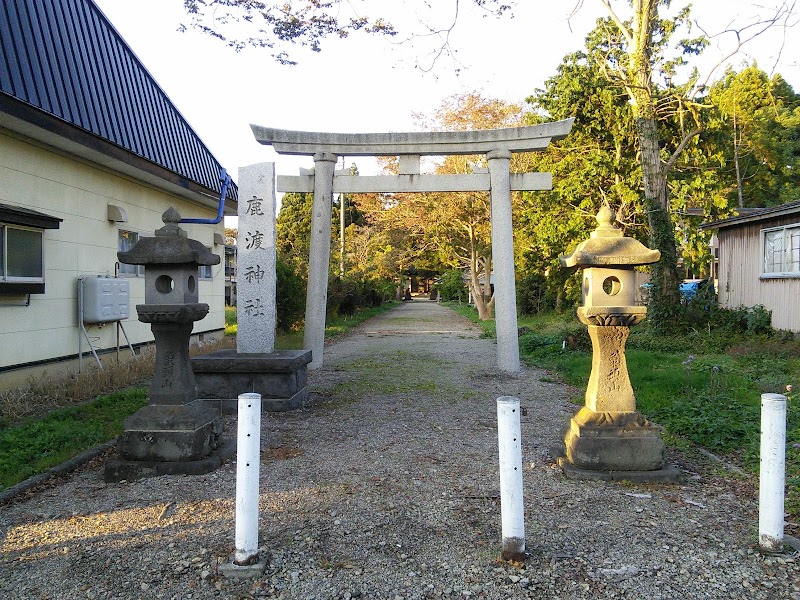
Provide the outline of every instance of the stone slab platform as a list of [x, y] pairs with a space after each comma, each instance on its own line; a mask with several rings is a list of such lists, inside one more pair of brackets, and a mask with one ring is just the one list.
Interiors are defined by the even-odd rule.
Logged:
[[230, 348], [191, 358], [191, 363], [197, 389], [197, 397], [209, 405], [217, 405], [222, 414], [232, 414], [238, 411], [238, 396], [243, 393], [254, 392], [262, 395], [262, 411], [277, 412], [299, 409], [308, 396], [307, 384], [307, 366], [311, 361], [311, 350], [283, 350], [265, 353], [240, 354]]
[[671, 465], [666, 465], [660, 469], [649, 471], [597, 471], [579, 468], [573, 465], [564, 457], [559, 457], [558, 464], [568, 479], [581, 480], [626, 481], [637, 483], [671, 483], [676, 484], [683, 483], [685, 478], [679, 470]]

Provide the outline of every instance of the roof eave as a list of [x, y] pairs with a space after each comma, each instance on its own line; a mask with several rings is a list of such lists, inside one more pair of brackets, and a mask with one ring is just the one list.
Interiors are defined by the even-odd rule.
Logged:
[[796, 201], [779, 206], [766, 208], [758, 213], [737, 216], [702, 224], [698, 227], [702, 230], [709, 229], [721, 229], [756, 222], [788, 215], [796, 213], [800, 213], [800, 201]]
[[[100, 165], [181, 197], [210, 209], [217, 210], [219, 205], [219, 196], [218, 192], [152, 162], [92, 133], [8, 95], [0, 91], [0, 127], [67, 153]], [[225, 203], [225, 215], [237, 215], [237, 203], [229, 195]]]

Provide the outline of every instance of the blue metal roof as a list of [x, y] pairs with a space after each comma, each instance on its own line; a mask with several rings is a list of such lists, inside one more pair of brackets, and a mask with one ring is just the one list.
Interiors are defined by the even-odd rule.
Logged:
[[[1, 0], [0, 5], [0, 92], [116, 145], [179, 176], [219, 194], [221, 190], [219, 176], [221, 166], [108, 20], [92, 0]], [[227, 194], [229, 200], [236, 200], [237, 188], [231, 185]]]

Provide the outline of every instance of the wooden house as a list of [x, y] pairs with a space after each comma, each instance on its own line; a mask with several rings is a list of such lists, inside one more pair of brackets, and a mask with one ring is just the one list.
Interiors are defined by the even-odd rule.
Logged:
[[772, 312], [772, 326], [777, 329], [800, 332], [800, 201], [749, 212], [743, 215], [705, 224], [701, 228], [715, 231], [713, 244], [715, 251], [715, 283], [720, 305], [727, 308], [751, 307], [760, 305]]

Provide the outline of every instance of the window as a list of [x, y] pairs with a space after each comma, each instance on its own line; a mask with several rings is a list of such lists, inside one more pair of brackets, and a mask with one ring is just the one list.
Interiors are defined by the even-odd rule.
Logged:
[[12, 225], [0, 224], [0, 278], [5, 282], [34, 282], [43, 283], [44, 279], [43, 246], [43, 232], [39, 230], [24, 228]]
[[199, 265], [199, 277], [202, 279], [212, 279], [213, 276], [212, 271], [212, 265]]
[[795, 276], [800, 276], [800, 225], [794, 225], [764, 230], [762, 232], [762, 275], [766, 277]]
[[59, 229], [62, 219], [23, 207], [0, 204], [0, 294], [45, 294], [44, 271], [44, 229]]
[[[126, 252], [132, 249], [134, 245], [138, 242], [140, 236], [137, 232], [128, 231], [120, 229], [118, 236], [118, 250], [122, 252]], [[120, 262], [118, 272], [120, 276], [134, 277], [143, 276], [143, 266], [127, 264]]]

